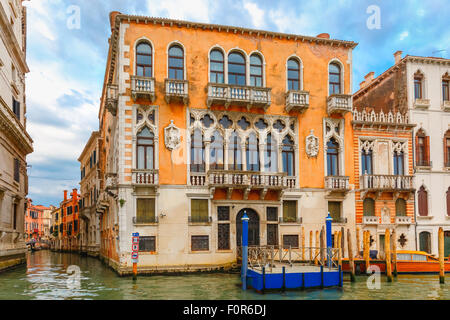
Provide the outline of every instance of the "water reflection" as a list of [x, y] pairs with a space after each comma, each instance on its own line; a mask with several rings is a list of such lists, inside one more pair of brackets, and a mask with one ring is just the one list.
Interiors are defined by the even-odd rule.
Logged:
[[[349, 282], [345, 274], [343, 288], [329, 288], [322, 290], [290, 291], [283, 293], [270, 293], [261, 295], [251, 290], [244, 292], [240, 289], [240, 279], [238, 274], [199, 274], [179, 276], [140, 276], [136, 282], [132, 282], [131, 277], [119, 277], [97, 259], [66, 253], [56, 253], [48, 251], [38, 251], [28, 255], [27, 265], [4, 273], [0, 273], [0, 299], [179, 299], [329, 299], [450, 299], [450, 292], [449, 288], [450, 276], [446, 278], [447, 285], [439, 284], [438, 275], [400, 275], [390, 284], [382, 277], [380, 290], [369, 290], [366, 284], [367, 276], [358, 276], [355, 283]], [[78, 266], [80, 271], [79, 278], [79, 286], [68, 285], [68, 281], [73, 280], [67, 272], [67, 268], [72, 265]]]

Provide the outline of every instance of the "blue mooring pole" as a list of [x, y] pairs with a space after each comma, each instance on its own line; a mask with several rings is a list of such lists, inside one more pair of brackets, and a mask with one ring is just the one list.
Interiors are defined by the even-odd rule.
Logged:
[[[326, 237], [327, 257], [327, 262], [328, 268], [331, 268], [331, 263], [332, 251], [331, 253], [332, 245], [332, 219], [329, 212], [328, 211], [328, 215], [326, 218]], [[336, 241], [338, 240], [336, 239], [335, 239]]]
[[242, 267], [241, 271], [242, 289], [245, 290], [247, 289], [247, 279], [248, 257], [248, 223], [249, 219], [245, 211], [244, 210], [244, 214], [241, 220], [242, 220]]

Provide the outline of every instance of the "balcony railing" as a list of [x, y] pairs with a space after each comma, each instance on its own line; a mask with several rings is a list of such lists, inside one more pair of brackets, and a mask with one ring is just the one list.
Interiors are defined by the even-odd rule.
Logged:
[[194, 186], [204, 186], [206, 183], [206, 175], [205, 173], [201, 173], [191, 172], [190, 175], [190, 184]]
[[186, 106], [188, 102], [188, 81], [186, 80], [169, 79], [165, 79], [165, 99], [168, 104], [172, 101], [182, 101]]
[[428, 99], [415, 99], [414, 104], [414, 108], [423, 109], [428, 109], [430, 106], [430, 100]]
[[446, 112], [450, 112], [450, 102], [449, 100], [445, 100], [444, 102], [443, 100], [442, 106], [442, 110]]
[[294, 111], [303, 112], [309, 107], [309, 91], [291, 90], [287, 92], [286, 97], [286, 112]]
[[294, 218], [290, 217], [279, 217], [279, 223], [292, 223], [301, 224], [302, 222], [302, 217], [298, 217]]
[[118, 86], [114, 84], [107, 84], [106, 89], [106, 99], [105, 104], [106, 108], [111, 114], [115, 116], [117, 112], [118, 98]]
[[380, 218], [377, 216], [363, 216], [363, 224], [379, 224]]
[[152, 224], [159, 223], [159, 220], [157, 215], [153, 215], [155, 216], [143, 217], [138, 217], [134, 216], [133, 219], [133, 224]]
[[145, 170], [143, 169], [139, 169], [137, 170], [133, 170], [132, 173], [132, 180], [133, 184], [144, 185], [158, 185], [159, 183], [159, 171], [156, 169]]
[[414, 190], [413, 181], [413, 176], [391, 175], [369, 175], [367, 174], [360, 177], [360, 188], [362, 189], [381, 190], [379, 191], [388, 190]]
[[208, 83], [208, 89], [207, 105], [209, 108], [213, 104], [223, 105], [227, 107], [232, 104], [237, 105], [245, 105], [249, 109], [252, 107], [259, 107], [265, 110], [271, 105], [271, 89], [269, 88], [246, 86], [242, 86], [223, 84]]
[[344, 224], [347, 223], [347, 218], [345, 217], [333, 217], [332, 219], [332, 223]]
[[340, 114], [344, 114], [347, 112], [351, 112], [352, 110], [352, 97], [351, 95], [343, 94], [331, 94], [327, 99], [327, 111], [329, 115], [337, 113]]
[[234, 187], [240, 187], [238, 186], [246, 187], [248, 186], [256, 188], [271, 188], [278, 189], [291, 188], [295, 186], [296, 177], [288, 177], [283, 173], [266, 173], [262, 172], [260, 173], [245, 171], [210, 170], [207, 175], [207, 182], [209, 186], [225, 187], [229, 186]]
[[155, 92], [155, 83], [154, 78], [150, 77], [135, 76], [131, 76], [131, 94], [134, 101], [138, 98], [149, 98], [151, 102], [155, 102], [154, 101], [156, 97]]
[[395, 221], [396, 224], [411, 224], [412, 222], [412, 217], [406, 216], [396, 216]]
[[325, 179], [325, 189], [331, 190], [342, 191], [347, 191], [350, 189], [349, 182], [349, 177], [347, 176], [326, 176]]
[[212, 223], [212, 218], [213, 217], [209, 216], [205, 219], [204, 217], [196, 217], [188, 216], [188, 223], [208, 223], [208, 224]]

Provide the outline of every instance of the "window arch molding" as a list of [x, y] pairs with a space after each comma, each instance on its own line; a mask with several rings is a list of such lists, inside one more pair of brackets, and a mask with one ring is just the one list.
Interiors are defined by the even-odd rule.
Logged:
[[223, 67], [224, 77], [224, 84], [228, 84], [228, 55], [226, 51], [223, 47], [218, 44], [215, 44], [209, 49], [208, 54], [208, 82], [211, 82], [211, 52], [215, 50], [216, 50], [220, 51], [223, 55], [224, 59], [223, 61], [224, 65]]
[[340, 80], [341, 94], [344, 94], [345, 92], [345, 87], [344, 83], [345, 83], [344, 79], [345, 77], [345, 73], [344, 64], [337, 58], [332, 58], [328, 63], [326, 73], [327, 71], [327, 87], [328, 97], [330, 94], [329, 85], [330, 81], [329, 72], [329, 68], [331, 64], [337, 64], [340, 68]]
[[226, 67], [227, 73], [226, 71], [227, 77], [226, 85], [227, 84], [229, 83], [228, 74], [229, 55], [234, 52], [236, 52], [242, 54], [244, 58], [245, 62], [245, 85], [248, 85], [250, 81], [249, 66], [249, 56], [246, 52], [246, 51], [238, 47], [234, 47], [234, 48], [229, 49], [227, 53], [226, 54]]
[[[450, 101], [450, 70], [449, 70], [442, 74], [441, 81], [441, 104], [443, 104], [445, 100], [446, 101]], [[444, 81], [446, 86], [445, 92], [444, 89]]]
[[422, 69], [418, 68], [412, 75], [412, 88], [411, 92], [412, 96], [412, 100], [413, 102], [416, 100], [415, 95], [415, 80], [417, 77], [421, 78], [421, 98], [419, 99], [427, 99], [428, 93], [427, 82], [427, 78], [424, 73]]
[[250, 59], [252, 55], [256, 55], [257, 56], [261, 59], [262, 65], [262, 87], [266, 87], [266, 61], [264, 55], [258, 50], [254, 50], [249, 53], [248, 58], [246, 64], [246, 68], [248, 71], [248, 85], [250, 85], [250, 72], [251, 74], [250, 66], [251, 62]]
[[167, 45], [166, 50], [166, 78], [169, 78], [169, 51], [172, 46], [179, 46], [182, 48], [183, 52], [183, 77], [186, 81], [187, 77], [186, 70], [186, 60], [187, 54], [185, 46], [179, 41], [178, 40], [174, 40]]
[[450, 166], [450, 129], [449, 129], [444, 133], [443, 138], [443, 150], [444, 158], [443, 156], [444, 166], [445, 168], [449, 168]]
[[286, 91], [288, 91], [288, 63], [291, 59], [296, 61], [299, 65], [299, 90], [304, 90], [303, 71], [304, 67], [302, 59], [297, 55], [295, 54], [291, 54], [291, 55], [287, 57], [285, 64], [286, 82]]
[[152, 41], [148, 38], [144, 36], [142, 36], [135, 41], [134, 46], [134, 66], [133, 74], [136, 75], [137, 75], [137, 46], [143, 43], [147, 43], [151, 46], [152, 52], [152, 62], [151, 60], [152, 66], [152, 72], [151, 77], [154, 77], [155, 67], [155, 47]]
[[[430, 216], [430, 212], [432, 212], [431, 207], [432, 204], [430, 200], [431, 194], [429, 189], [422, 183], [420, 187], [418, 188], [417, 193], [416, 202], [417, 200], [417, 206], [418, 212], [417, 212], [419, 217]], [[421, 196], [423, 197], [422, 199], [426, 202], [424, 203], [421, 202]], [[425, 212], [421, 211], [423, 210], [427, 210]], [[427, 213], [423, 215], [420, 214], [423, 213]], [[421, 195], [421, 192], [425, 193]], [[421, 206], [422, 204], [423, 208], [422, 210]]]
[[[157, 107], [148, 107], [142, 108], [137, 105], [134, 105], [133, 112], [133, 121], [135, 125], [133, 126], [132, 145], [132, 151], [133, 157], [132, 162], [134, 165], [137, 164], [137, 141], [138, 135], [146, 126], [154, 136], [154, 169], [159, 169], [159, 141], [158, 128], [157, 124], [159, 123], [159, 113]], [[154, 113], [154, 123], [150, 123], [149, 116], [152, 113]], [[137, 116], [138, 112], [142, 114], [142, 120], [137, 121]]]

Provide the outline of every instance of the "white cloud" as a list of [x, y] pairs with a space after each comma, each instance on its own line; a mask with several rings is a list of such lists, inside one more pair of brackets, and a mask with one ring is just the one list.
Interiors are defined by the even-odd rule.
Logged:
[[244, 3], [244, 7], [248, 12], [252, 20], [252, 24], [257, 28], [261, 28], [265, 26], [265, 22], [264, 18], [265, 14], [264, 10], [258, 7], [258, 5], [252, 2], [249, 2], [245, 1]]
[[147, 0], [147, 7], [149, 8], [151, 16], [162, 17], [184, 20], [191, 20], [201, 22], [210, 22], [209, 19], [210, 12], [209, 11], [209, 1], [205, 0], [192, 0], [188, 1], [182, 0], [167, 1], [151, 0]]
[[400, 34], [399, 39], [401, 41], [405, 39], [405, 38], [409, 36], [409, 32], [408, 31], [404, 31]]

